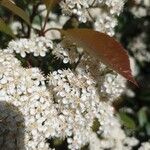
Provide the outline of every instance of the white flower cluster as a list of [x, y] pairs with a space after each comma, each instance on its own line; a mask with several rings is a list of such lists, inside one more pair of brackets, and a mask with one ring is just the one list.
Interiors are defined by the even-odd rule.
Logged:
[[140, 62], [150, 62], [150, 53], [147, 48], [145, 41], [145, 40], [147, 37], [146, 38], [146, 33], [141, 33], [141, 34], [133, 39], [134, 40], [130, 42], [128, 47], [130, 48], [133, 53], [135, 58]]
[[104, 82], [101, 87], [101, 91], [102, 93], [100, 94], [107, 95], [108, 98], [109, 96], [109, 100], [112, 101], [119, 97], [124, 91], [125, 89], [125, 79], [121, 76], [117, 74], [106, 74], [104, 78], [105, 78], [104, 81]]
[[[122, 130], [118, 128], [118, 126], [115, 127], [115, 125], [112, 129], [112, 126], [109, 126], [109, 131], [111, 127], [112, 130], [110, 131], [112, 131], [110, 135], [110, 136], [105, 139], [101, 139], [101, 140], [96, 137], [98, 136], [94, 133], [95, 132], [91, 133], [90, 138], [90, 145], [89, 143], [90, 150], [102, 150], [106, 149], [117, 150], [132, 150], [132, 148], [138, 144], [138, 140], [133, 137], [127, 138], [129, 137], [125, 137], [125, 135]], [[147, 149], [146, 149], [144, 150], [149, 150]]]
[[141, 150], [149, 150], [150, 148], [150, 141], [146, 142], [144, 142], [142, 143], [140, 148], [138, 149]]
[[[73, 72], [70, 70], [61, 70], [55, 71], [50, 74], [47, 79], [49, 81], [47, 86], [46, 86], [44, 77], [37, 68], [25, 69], [21, 67], [19, 61], [11, 54], [0, 51], [0, 60], [1, 64], [0, 69], [0, 102], [5, 102], [19, 108], [13, 111], [19, 112], [23, 115], [23, 119], [17, 115], [16, 116], [8, 115], [7, 111], [5, 111], [5, 107], [1, 105], [2, 114], [8, 119], [7, 123], [15, 121], [18, 129], [18, 135], [20, 132], [24, 132], [24, 145], [22, 145], [22, 141], [16, 138], [17, 142], [16, 144], [10, 135], [8, 137], [7, 141], [11, 144], [7, 147], [14, 145], [21, 149], [25, 148], [26, 149], [34, 150], [49, 149], [49, 145], [46, 142], [46, 138], [53, 138], [57, 137], [62, 138], [67, 138], [68, 146], [71, 150], [79, 149], [86, 144], [90, 142], [90, 147], [92, 147], [93, 139], [90, 134], [94, 135], [98, 142], [98, 138], [92, 130], [93, 123], [96, 117], [100, 124], [97, 134], [101, 136], [103, 140], [100, 140], [100, 149], [111, 148], [116, 147], [116, 150], [119, 146], [126, 147], [126, 145], [130, 146], [129, 142], [125, 142], [127, 138], [121, 127], [119, 122], [114, 115], [114, 111], [112, 105], [111, 107], [110, 102], [101, 101], [99, 94], [96, 87], [96, 83], [91, 76], [82, 72]], [[8, 105], [6, 110], [10, 109], [11, 111], [11, 106]], [[14, 126], [9, 128], [11, 129], [15, 127]], [[110, 130], [111, 127], [115, 130]], [[1, 138], [0, 143], [2, 143]]]
[[69, 56], [68, 50], [64, 48], [63, 48], [61, 44], [56, 44], [54, 47], [53, 51], [52, 49], [52, 54], [54, 55], [58, 58], [62, 59], [64, 64], [71, 62], [71, 60]]
[[14, 52], [18, 54], [20, 54], [21, 57], [26, 57], [26, 55], [31, 53], [32, 54], [36, 57], [39, 56], [44, 57], [46, 56], [46, 52], [50, 52], [57, 58], [63, 59], [62, 60], [64, 64], [71, 62], [71, 61], [69, 53], [67, 49], [62, 47], [62, 45], [60, 44], [55, 43], [51, 40], [46, 37], [36, 37], [38, 36], [27, 39], [26, 38], [13, 41], [10, 41], [8, 45], [7, 49], [3, 50], [8, 53], [12, 53]]
[[92, 21], [94, 25], [95, 30], [96, 30], [107, 33], [108, 34], [112, 36], [113, 34], [114, 36], [114, 28], [117, 24], [116, 15], [119, 15], [122, 9], [124, 4], [124, 0], [121, 1], [117, 0], [72, 0], [62, 0], [60, 3], [61, 8], [63, 13], [69, 15], [73, 15], [73, 14], [78, 16], [80, 22], [86, 23], [88, 21]]
[[7, 52], [14, 53], [12, 52], [19, 53], [22, 57], [26, 57], [26, 54], [33, 53], [33, 54], [35, 57], [40, 56], [44, 57], [48, 51], [48, 50], [53, 48], [53, 42], [49, 39], [45, 37], [41, 37], [43, 36], [39, 37], [33, 37], [29, 39], [24, 38], [9, 42], [8, 47], [5, 51]]
[[[149, 37], [147, 37], [148, 35], [147, 30], [143, 30], [140, 34], [137, 35], [139, 36], [134, 37], [133, 40], [130, 40], [128, 47], [131, 51], [133, 54], [134, 58], [140, 62], [150, 62], [150, 53], [148, 44], [149, 44], [146, 39]], [[135, 19], [136, 17], [139, 18], [145, 17], [143, 24], [144, 28], [148, 28], [149, 27], [149, 23], [146, 16], [149, 16], [150, 1], [148, 0], [136, 0], [132, 8], [130, 10], [133, 15], [134, 15]]]
[[[96, 83], [89, 75], [82, 73], [74, 73], [70, 70], [59, 70], [55, 71], [49, 75], [49, 84], [51, 91], [52, 89], [57, 109], [60, 114], [57, 122], [55, 119], [56, 134], [55, 132], [54, 136], [59, 137], [66, 137], [69, 145], [69, 149], [75, 150], [80, 148], [89, 142], [92, 148], [93, 142], [94, 142], [90, 135], [95, 133], [92, 130], [93, 123], [96, 117], [100, 124], [100, 126], [97, 132], [102, 138], [99, 142], [99, 149], [113, 148], [115, 149], [131, 147], [138, 143], [133, 144], [134, 142], [129, 143], [126, 138], [127, 138], [125, 134], [121, 128], [119, 121], [115, 118], [114, 113], [113, 107], [111, 106], [109, 102], [102, 102], [96, 87], [95, 88]], [[131, 138], [130, 139], [131, 141], [135, 141]], [[112, 129], [114, 130], [109, 130]], [[97, 138], [98, 141], [98, 137]]]
[[150, 2], [149, 0], [136, 0], [134, 5], [131, 9], [130, 11], [137, 17], [140, 18], [140, 17], [144, 17], [144, 16], [148, 15], [149, 12]]
[[[12, 54], [7, 54], [3, 52], [0, 52], [0, 59], [1, 63], [0, 70], [0, 102], [5, 102], [9, 104], [11, 104], [15, 107], [17, 107], [19, 112], [22, 113], [24, 122], [18, 126], [17, 127], [20, 132], [24, 135], [23, 140], [24, 138], [23, 145], [19, 141], [12, 143], [17, 147], [20, 149], [23, 149], [22, 146], [26, 149], [35, 150], [48, 149], [48, 145], [46, 144], [45, 139], [46, 129], [43, 123], [47, 118], [46, 115], [48, 115], [49, 111], [53, 111], [50, 109], [51, 103], [51, 97], [49, 92], [47, 91], [44, 80], [45, 80], [37, 68], [25, 69], [21, 67], [19, 61], [18, 61], [14, 58]], [[7, 116], [7, 112], [3, 111], [2, 114], [7, 117], [8, 123], [11, 122], [16, 122], [17, 125], [19, 123], [22, 118], [18, 118], [13, 117], [10, 115]], [[13, 141], [14, 136], [8, 136], [11, 137], [7, 139], [7, 142], [10, 143]], [[10, 130], [12, 130], [16, 127], [12, 126], [11, 125]], [[12, 108], [8, 105], [7, 107], [11, 109]], [[11, 144], [12, 148], [13, 150], [13, 144], [12, 146]], [[0, 141], [1, 144], [3, 142], [1, 141]], [[16, 111], [18, 110], [13, 110]], [[9, 144], [8, 147], [9, 149]]]

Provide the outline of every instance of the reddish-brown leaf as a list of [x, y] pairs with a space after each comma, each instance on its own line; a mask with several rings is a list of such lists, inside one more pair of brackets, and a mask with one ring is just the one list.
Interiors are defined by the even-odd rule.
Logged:
[[131, 72], [129, 58], [127, 53], [124, 49], [119, 42], [118, 42], [113, 38], [103, 33], [95, 31], [88, 29], [70, 29], [66, 30], [63, 30], [62, 33], [64, 35], [64, 39], [65, 38], [71, 42], [75, 43], [80, 46], [84, 48], [88, 53], [97, 57], [101, 60], [100, 61], [109, 67], [123, 76], [128, 80], [137, 85], [137, 84], [133, 77]]
[[59, 3], [58, 2], [61, 0], [43, 0], [43, 1], [46, 6], [46, 8], [48, 12], [52, 10], [55, 5]]

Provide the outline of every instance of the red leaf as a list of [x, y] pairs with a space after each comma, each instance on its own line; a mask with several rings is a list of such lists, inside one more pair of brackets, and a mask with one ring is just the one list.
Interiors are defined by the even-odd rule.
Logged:
[[71, 42], [75, 43], [80, 46], [84, 48], [88, 53], [95, 56], [99, 58], [102, 63], [103, 63], [126, 78], [128, 80], [137, 85], [137, 84], [133, 77], [131, 72], [129, 58], [127, 53], [124, 49], [119, 42], [118, 42], [113, 38], [103, 33], [95, 31], [88, 29], [71, 29], [67, 30], [63, 30], [62, 33], [64, 35], [64, 39], [65, 38]]

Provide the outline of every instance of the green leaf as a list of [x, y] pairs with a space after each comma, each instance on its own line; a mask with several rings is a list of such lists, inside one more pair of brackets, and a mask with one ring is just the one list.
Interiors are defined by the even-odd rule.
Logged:
[[43, 0], [43, 2], [46, 6], [47, 11], [50, 12], [53, 8], [59, 1], [60, 0]]
[[138, 120], [141, 127], [143, 127], [147, 122], [148, 121], [146, 112], [146, 108], [144, 107], [140, 109], [138, 113]]
[[14, 39], [15, 36], [12, 31], [10, 27], [7, 25], [6, 24], [0, 17], [0, 31], [5, 33], [13, 37]]
[[122, 124], [128, 128], [135, 129], [136, 125], [133, 119], [126, 114], [121, 112], [120, 114], [119, 112], [119, 116], [121, 120]]
[[150, 137], [150, 123], [147, 123], [146, 126], [147, 135], [149, 135]]
[[99, 130], [100, 124], [97, 118], [95, 118], [93, 124], [92, 128], [93, 132], [97, 132]]
[[3, 0], [0, 2], [0, 6], [1, 5], [8, 9], [21, 18], [29, 25], [30, 25], [30, 21], [29, 17], [26, 12], [16, 5], [13, 1], [9, 0]]
[[103, 33], [95, 31], [88, 29], [69, 29], [67, 30], [62, 30], [61, 32], [65, 39], [66, 39], [70, 42], [75, 43], [79, 46], [83, 47], [88, 53], [100, 59], [100, 61], [123, 76], [128, 80], [137, 85], [137, 84], [133, 77], [131, 72], [129, 58], [127, 53], [124, 49], [119, 42], [118, 42], [113, 38]]

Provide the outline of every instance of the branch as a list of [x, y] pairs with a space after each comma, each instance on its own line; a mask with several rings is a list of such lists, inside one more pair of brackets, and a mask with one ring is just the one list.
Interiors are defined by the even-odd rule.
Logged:
[[[31, 15], [30, 18], [31, 25], [32, 25], [34, 18], [37, 14], [37, 12], [38, 8], [41, 3], [40, 1], [39, 3], [38, 3], [35, 5], [33, 5], [33, 10]], [[27, 38], [31, 37], [30, 36], [31, 30], [32, 27], [28, 25]]]

